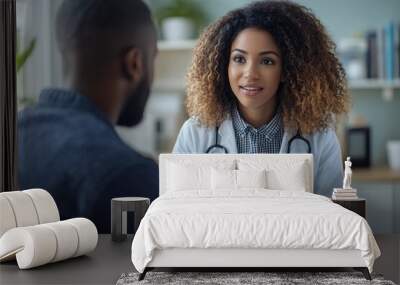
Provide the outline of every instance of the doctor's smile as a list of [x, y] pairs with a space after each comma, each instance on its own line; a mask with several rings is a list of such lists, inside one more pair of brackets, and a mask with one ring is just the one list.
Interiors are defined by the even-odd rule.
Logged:
[[265, 89], [261, 87], [251, 86], [245, 85], [247, 86], [239, 86], [241, 94], [249, 96], [254, 96], [259, 94]]

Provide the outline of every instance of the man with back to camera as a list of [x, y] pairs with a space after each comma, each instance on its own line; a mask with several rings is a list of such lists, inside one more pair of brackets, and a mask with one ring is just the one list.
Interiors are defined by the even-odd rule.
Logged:
[[153, 78], [154, 59], [157, 52], [156, 41], [156, 33], [149, 9], [141, 0], [64, 0], [58, 12], [56, 22], [56, 37], [63, 59], [63, 66], [66, 76], [67, 89], [44, 89], [40, 94], [38, 104], [21, 112], [18, 119], [19, 151], [19, 183], [20, 189], [41, 187], [49, 191], [56, 201], [62, 219], [77, 217], [87, 217], [95, 223], [100, 233], [110, 232], [110, 201], [112, 197], [133, 196], [141, 196], [155, 199], [158, 195], [158, 167], [154, 161], [144, 157], [123, 143], [115, 131], [114, 125], [132, 126], [137, 125], [142, 119]]

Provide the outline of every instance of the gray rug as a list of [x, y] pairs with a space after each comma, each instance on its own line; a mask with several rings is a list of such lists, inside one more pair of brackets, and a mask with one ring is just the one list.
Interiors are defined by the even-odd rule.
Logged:
[[373, 281], [366, 280], [361, 272], [148, 272], [144, 280], [138, 281], [139, 273], [134, 273], [122, 274], [116, 285], [129, 285], [138, 284], [142, 285], [149, 284], [170, 284], [174, 285], [199, 284], [211, 284], [215, 285], [220, 284], [224, 285], [241, 284], [262, 284], [275, 285], [280, 284], [284, 285], [301, 284], [326, 284], [330, 285], [363, 284], [396, 285], [392, 281], [384, 280], [381, 275], [372, 275]]

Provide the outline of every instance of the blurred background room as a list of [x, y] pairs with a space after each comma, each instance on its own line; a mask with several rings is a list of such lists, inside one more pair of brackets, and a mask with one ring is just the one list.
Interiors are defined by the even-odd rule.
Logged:
[[[338, 0], [334, 1], [314, 0], [297, 0], [296, 2], [310, 8], [319, 18], [337, 45], [337, 53], [347, 73], [348, 89], [351, 95], [351, 111], [347, 117], [341, 119], [337, 127], [337, 133], [341, 141], [344, 158], [351, 155], [353, 163], [353, 187], [358, 189], [358, 196], [367, 199], [367, 219], [375, 233], [400, 233], [400, 54], [400, 0]], [[185, 93], [185, 76], [198, 35], [202, 28], [228, 11], [252, 2], [248, 0], [147, 0], [157, 23], [159, 35], [158, 47], [159, 51], [155, 64], [155, 76], [151, 95], [142, 123], [134, 128], [117, 128], [118, 132], [125, 142], [145, 154], [157, 159], [159, 153], [171, 152], [178, 132], [186, 117], [184, 105]], [[43, 87], [63, 87], [63, 74], [61, 59], [55, 40], [54, 28], [55, 14], [62, 0], [17, 0], [17, 40], [18, 52], [17, 61], [18, 75], [17, 79], [18, 109], [35, 104]]]

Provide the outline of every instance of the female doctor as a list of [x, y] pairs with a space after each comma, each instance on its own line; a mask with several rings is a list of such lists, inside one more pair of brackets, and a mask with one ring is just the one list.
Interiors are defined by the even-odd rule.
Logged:
[[183, 125], [178, 136], [173, 152], [178, 153], [312, 153], [314, 160], [314, 193], [330, 196], [333, 188], [341, 186], [342, 176], [342, 166], [341, 151], [334, 128], [336, 115], [347, 112], [348, 100], [344, 71], [334, 53], [334, 44], [317, 18], [306, 8], [290, 2], [260, 1], [230, 12], [207, 28], [202, 34], [194, 51], [193, 61], [187, 77], [188, 81], [186, 105], [188, 113], [191, 117]]

